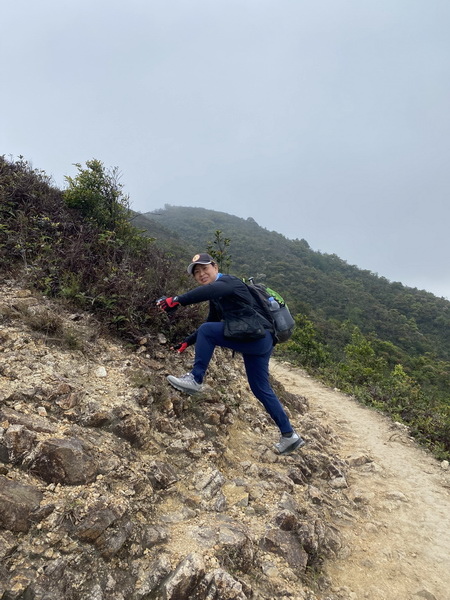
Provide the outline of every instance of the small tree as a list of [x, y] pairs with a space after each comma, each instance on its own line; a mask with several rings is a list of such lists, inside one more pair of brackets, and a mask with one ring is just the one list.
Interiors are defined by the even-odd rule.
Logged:
[[129, 197], [123, 193], [119, 171], [117, 166], [107, 171], [101, 161], [94, 159], [86, 162], [86, 169], [78, 163], [75, 164], [79, 172], [74, 178], [67, 176], [68, 187], [63, 194], [68, 207], [79, 209], [84, 216], [92, 219], [103, 229], [117, 232], [128, 221], [129, 211]]
[[384, 360], [377, 357], [371, 343], [361, 332], [355, 325], [352, 335], [351, 341], [345, 348], [345, 361], [339, 365], [340, 377], [352, 386], [364, 386], [368, 387], [378, 384], [387, 371], [387, 366]]
[[231, 257], [228, 252], [228, 249], [230, 245], [230, 239], [225, 237], [224, 236], [221, 230], [216, 230], [215, 237], [213, 242], [208, 242], [207, 249], [208, 253], [214, 258], [218, 265], [221, 272], [228, 273], [230, 269], [231, 263]]
[[297, 314], [295, 317], [296, 327], [292, 336], [286, 345], [286, 350], [289, 355], [305, 367], [312, 367], [314, 370], [328, 362], [329, 356], [327, 349], [318, 339], [318, 334], [314, 325], [305, 315]]

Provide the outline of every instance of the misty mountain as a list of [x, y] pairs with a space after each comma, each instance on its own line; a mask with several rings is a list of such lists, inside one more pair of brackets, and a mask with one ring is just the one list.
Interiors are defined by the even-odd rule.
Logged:
[[[441, 359], [450, 358], [450, 302], [425, 291], [405, 286], [399, 282], [392, 282], [382, 276], [349, 264], [334, 254], [325, 254], [311, 249], [307, 241], [303, 239], [290, 240], [281, 234], [263, 228], [252, 218], [244, 219], [225, 213], [201, 208], [179, 207], [166, 205], [164, 209], [142, 215], [138, 226], [156, 232], [156, 226], [163, 228], [165, 241], [170, 230], [172, 237], [195, 252], [204, 251], [214, 240], [216, 231], [220, 230], [226, 238], [230, 238], [229, 252], [231, 259], [230, 273], [242, 277], [254, 276], [280, 292], [286, 299], [292, 312], [305, 314], [319, 326], [325, 337], [337, 337], [337, 324], [347, 322], [358, 326], [364, 334], [373, 334], [382, 340], [394, 344], [403, 351], [414, 356], [430, 353]], [[190, 256], [185, 256], [185, 262], [189, 262]]]

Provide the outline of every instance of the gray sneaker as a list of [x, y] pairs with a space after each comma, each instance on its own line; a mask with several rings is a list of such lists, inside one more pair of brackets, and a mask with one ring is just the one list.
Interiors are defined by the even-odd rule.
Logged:
[[194, 394], [202, 391], [203, 385], [196, 382], [192, 373], [188, 373], [178, 378], [171, 375], [167, 376], [167, 379], [172, 386], [178, 390], [190, 394]]
[[305, 441], [294, 431], [291, 437], [281, 436], [279, 442], [275, 444], [275, 448], [276, 448], [279, 454], [289, 454], [298, 448], [300, 448], [305, 445]]

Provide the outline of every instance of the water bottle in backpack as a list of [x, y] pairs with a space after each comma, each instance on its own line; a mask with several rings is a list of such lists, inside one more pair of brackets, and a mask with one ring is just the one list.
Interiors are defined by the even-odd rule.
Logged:
[[269, 306], [275, 325], [276, 333], [278, 341], [281, 342], [287, 341], [291, 336], [294, 329], [295, 323], [293, 318], [286, 304], [280, 305], [272, 296], [268, 298]]

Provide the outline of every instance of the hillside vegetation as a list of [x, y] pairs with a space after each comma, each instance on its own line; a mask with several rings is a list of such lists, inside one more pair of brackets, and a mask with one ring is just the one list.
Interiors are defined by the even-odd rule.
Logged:
[[140, 230], [133, 225], [137, 216], [128, 209], [128, 199], [123, 193], [115, 172], [107, 171], [99, 160], [89, 161], [85, 169], [78, 165], [78, 177], [68, 179], [68, 189], [62, 191], [54, 187], [45, 172], [34, 169], [25, 161], [10, 162], [0, 157], [0, 271], [5, 274], [25, 269], [28, 282], [46, 294], [97, 315], [106, 329], [133, 343], [148, 334], [154, 337], [161, 331], [176, 337], [188, 333], [199, 320], [197, 307], [186, 310], [184, 323], [168, 325], [167, 320], [154, 306], [154, 301], [168, 289], [188, 288], [189, 282], [180, 262], [182, 251], [171, 233], [166, 252], [154, 242], [153, 234], [142, 235]]
[[230, 242], [226, 249], [231, 263], [230, 272], [241, 277], [254, 276], [282, 294], [296, 318], [298, 326], [292, 341], [278, 348], [278, 352], [331, 384], [353, 394], [364, 402], [389, 413], [396, 419], [407, 423], [416, 437], [431, 448], [440, 457], [449, 457], [450, 446], [450, 302], [425, 291], [411, 288], [348, 264], [337, 256], [313, 251], [304, 239], [290, 240], [278, 233], [262, 228], [251, 218], [245, 220], [225, 213], [199, 208], [167, 206], [145, 217], [171, 230], [199, 251], [209, 247], [214, 248], [218, 232]]

